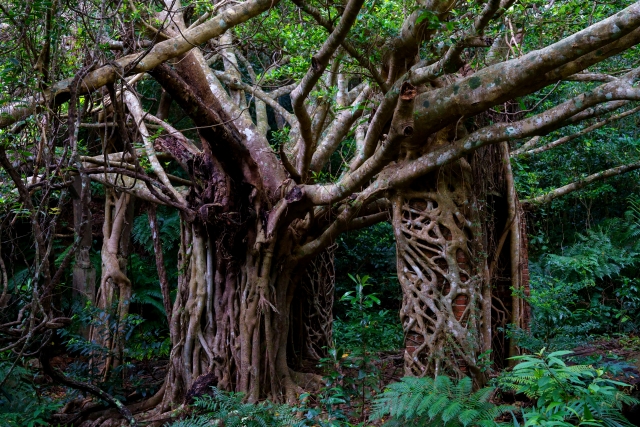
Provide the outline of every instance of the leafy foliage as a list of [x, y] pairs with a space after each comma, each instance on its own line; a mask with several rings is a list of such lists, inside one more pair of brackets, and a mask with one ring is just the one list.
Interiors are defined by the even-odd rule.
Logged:
[[617, 427], [633, 425], [621, 414], [622, 404], [634, 404], [638, 401], [620, 391], [617, 387], [629, 387], [625, 384], [604, 377], [604, 370], [585, 365], [568, 366], [561, 358], [572, 353], [568, 351], [559, 351], [544, 355], [544, 349], [537, 354], [513, 357], [519, 362], [510, 373], [503, 374], [497, 382], [501, 388], [524, 394], [535, 402], [534, 407], [524, 411], [525, 426], [562, 426], [583, 425]]
[[[151, 306], [153, 315], [146, 316], [149, 320], [156, 319], [160, 321], [152, 322], [157, 329], [167, 329], [164, 320], [166, 316], [155, 263], [153, 242], [147, 214], [143, 213], [135, 218], [132, 229], [132, 240], [144, 250], [131, 254], [128, 269], [128, 275], [131, 279], [134, 291], [131, 302], [146, 308]], [[170, 282], [175, 280], [177, 276], [177, 253], [180, 235], [180, 218], [177, 212], [161, 207], [156, 214], [167, 274]]]
[[[157, 324], [161, 323], [148, 320], [137, 314], [130, 314], [121, 320], [111, 314], [116, 311], [114, 306], [109, 310], [102, 310], [87, 302], [83, 309], [77, 312], [72, 319], [72, 323], [70, 327], [58, 330], [58, 334], [63, 341], [68, 352], [74, 355], [84, 357], [71, 364], [68, 374], [81, 381], [91, 381], [97, 383], [108, 392], [122, 400], [126, 400], [124, 393], [123, 384], [127, 371], [131, 367], [133, 362], [156, 358], [168, 357], [170, 352], [170, 341], [165, 329], [158, 329]], [[92, 326], [94, 333], [100, 334], [106, 339], [114, 336], [117, 330], [121, 331], [126, 345], [124, 349], [123, 362], [113, 369], [109, 377], [105, 379], [101, 374], [98, 366], [84, 362], [89, 358], [100, 360], [106, 360], [108, 356], [119, 356], [113, 350], [86, 338], [76, 331], [88, 325]], [[151, 389], [157, 389], [140, 383], [136, 378], [128, 378], [129, 383], [135, 383], [135, 389], [145, 396]]]
[[397, 319], [397, 315], [389, 310], [378, 310], [374, 307], [381, 303], [377, 293], [366, 293], [366, 288], [373, 286], [369, 276], [347, 275], [354, 286], [353, 290], [344, 293], [339, 302], [346, 314], [346, 318], [335, 318], [334, 323], [335, 346], [328, 349], [328, 356], [319, 360], [319, 367], [323, 368], [325, 386], [317, 395], [318, 408], [304, 407], [309, 419], [319, 418], [318, 423], [322, 426], [332, 426], [336, 423], [345, 422], [350, 417], [364, 420], [366, 402], [374, 395], [380, 392], [383, 385], [382, 379], [385, 363], [379, 360], [379, 351], [399, 348], [402, 344], [403, 335], [402, 328]]
[[595, 334], [630, 333], [640, 328], [640, 283], [638, 276], [640, 269], [640, 227], [636, 215], [636, 202], [631, 200], [629, 210], [624, 218], [613, 218], [576, 236], [576, 242], [564, 248], [562, 254], [546, 254], [530, 264], [531, 280], [531, 294], [528, 300], [534, 310], [530, 334], [519, 331], [515, 332], [521, 346], [531, 351], [544, 347], [552, 349], [567, 348], [580, 344]]
[[344, 319], [339, 317], [334, 320], [334, 328], [338, 346], [356, 352], [360, 349], [364, 351], [376, 351], [396, 349], [402, 345], [403, 337], [402, 327], [397, 320], [397, 313], [384, 309], [378, 310], [374, 307], [381, 305], [381, 301], [378, 297], [378, 293], [365, 293], [365, 288], [374, 286], [369, 276], [349, 275], [349, 279], [355, 284], [355, 289], [344, 293], [339, 302], [346, 303], [346, 315]]
[[[160, 208], [157, 213], [158, 228], [160, 232], [160, 237], [163, 244], [163, 252], [174, 250], [179, 242], [180, 230], [180, 218], [177, 211], [170, 211], [165, 208]], [[152, 236], [147, 213], [143, 213], [135, 218], [132, 229], [132, 236], [134, 241], [145, 249], [150, 255], [154, 252]]]
[[[373, 284], [372, 288], [381, 301], [381, 307], [397, 310], [400, 306], [400, 290], [396, 276], [396, 248], [392, 225], [384, 222], [365, 229], [352, 231], [339, 236], [337, 240], [336, 259], [336, 295], [341, 295], [353, 289], [353, 281], [349, 278], [349, 274], [370, 277], [369, 282]], [[345, 314], [345, 307], [341, 305], [336, 305], [335, 312], [339, 317]]]
[[47, 420], [50, 415], [63, 405], [45, 397], [41, 397], [29, 378], [34, 376], [28, 369], [12, 362], [0, 361], [0, 417], [3, 426], [29, 427], [50, 425]]
[[511, 406], [493, 404], [490, 400], [495, 388], [487, 387], [472, 393], [472, 382], [470, 378], [466, 378], [456, 381], [446, 376], [439, 376], [434, 379], [427, 377], [422, 378], [406, 377], [399, 382], [390, 384], [386, 390], [374, 400], [372, 413], [369, 419], [378, 420], [388, 415], [392, 418], [386, 425], [400, 425], [407, 424], [419, 426], [450, 427], [465, 426], [494, 426], [499, 424], [494, 421], [499, 416], [514, 410]]

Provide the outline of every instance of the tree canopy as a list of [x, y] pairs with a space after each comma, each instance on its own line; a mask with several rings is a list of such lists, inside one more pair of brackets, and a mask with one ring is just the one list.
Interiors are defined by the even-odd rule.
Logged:
[[[638, 48], [640, 41], [640, 2], [617, 0], [604, 3], [573, 0], [381, 0], [109, 1], [7, 0], [0, 7], [0, 178], [1, 295], [0, 352], [38, 356], [49, 375], [67, 385], [98, 395], [134, 424], [134, 413], [154, 407], [160, 415], [186, 402], [201, 384], [246, 393], [249, 400], [293, 401], [320, 378], [303, 367], [302, 359], [321, 360], [331, 343], [335, 243], [343, 233], [390, 221], [394, 234], [407, 374], [470, 376], [478, 388], [488, 381], [481, 356], [493, 350], [495, 364], [514, 354], [516, 344], [497, 328], [524, 327], [531, 318], [523, 298], [529, 291], [525, 213], [602, 180], [640, 169], [636, 147], [601, 138], [599, 157], [572, 157], [573, 174], [549, 170], [550, 165], [572, 153], [572, 141], [588, 138], [640, 111]], [[91, 350], [91, 364], [104, 382], [125, 363], [126, 340], [145, 281], [145, 268], [156, 269], [158, 280], [149, 298], [166, 320], [170, 345], [165, 383], [153, 398], [129, 408], [94, 383], [69, 378], [49, 363], [59, 330], [71, 324], [71, 301], [85, 301], [99, 312], [80, 334], [104, 350]], [[134, 262], [133, 256], [140, 247], [155, 255], [155, 267]], [[24, 269], [19, 281], [12, 261]]]

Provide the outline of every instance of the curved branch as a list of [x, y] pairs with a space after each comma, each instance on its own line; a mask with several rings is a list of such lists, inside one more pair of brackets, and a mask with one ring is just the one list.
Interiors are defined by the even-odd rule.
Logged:
[[297, 86], [296, 82], [291, 84], [287, 85], [278, 88], [272, 91], [267, 93], [267, 95], [273, 99], [277, 100], [279, 97], [290, 94]]
[[545, 194], [534, 198], [525, 200], [521, 202], [524, 205], [535, 206], [548, 203], [557, 198], [581, 189], [591, 183], [614, 176], [640, 169], [640, 161], [616, 167], [590, 175], [584, 178], [572, 183], [556, 189]]
[[[371, 73], [372, 78], [385, 93], [388, 89], [388, 85], [385, 83], [384, 79], [371, 61], [359, 52], [348, 40], [344, 39], [341, 44], [345, 51], [359, 63], [364, 68]], [[333, 24], [327, 19], [323, 17], [321, 12], [306, 1], [298, 0], [293, 0], [291, 1], [306, 13], [313, 17], [316, 21], [319, 24], [331, 33], [334, 29]]]
[[[171, 136], [177, 139], [181, 144], [183, 148], [189, 152], [189, 154], [193, 156], [201, 154], [201, 150], [191, 141], [185, 137], [182, 133], [169, 124], [163, 120], [149, 113], [145, 113], [144, 119], [155, 123], [161, 127]], [[167, 151], [172, 155], [171, 151]], [[161, 143], [165, 149], [164, 144]]]
[[[640, 34], [635, 34], [640, 28], [640, 1], [620, 12], [562, 40], [539, 50], [533, 51], [521, 57], [484, 68], [474, 74], [446, 87], [421, 94], [416, 101], [416, 123], [422, 124], [416, 131], [418, 137], [430, 134], [457, 120], [462, 116], [470, 116], [486, 110], [492, 106], [518, 96], [530, 93], [552, 82], [556, 82], [566, 76], [574, 74], [589, 66], [592, 62], [599, 62], [623, 45], [628, 47], [640, 42]], [[618, 42], [630, 34], [634, 35], [619, 46]], [[614, 49], [607, 50], [608, 45], [615, 45]]]
[[69, 378], [56, 368], [51, 366], [47, 352], [45, 350], [40, 358], [44, 373], [63, 384], [75, 389], [90, 393], [101, 399], [102, 399], [118, 410], [122, 416], [126, 419], [130, 426], [138, 426], [135, 419], [128, 408], [117, 399], [94, 385], [73, 380], [74, 379]]
[[337, 116], [331, 124], [324, 139], [318, 145], [318, 147], [313, 154], [310, 166], [310, 170], [314, 172], [319, 172], [338, 147], [340, 143], [347, 135], [351, 129], [352, 125], [362, 116], [364, 104], [370, 93], [370, 89], [366, 87], [354, 102], [352, 107], [344, 110]]
[[143, 120], [144, 112], [139, 100], [134, 94], [129, 91], [124, 91], [124, 100], [138, 128], [145, 147], [146, 155], [151, 165], [153, 171], [159, 179], [170, 192], [178, 203], [186, 207], [187, 203], [183, 196], [177, 192], [171, 183], [164, 169], [158, 160], [155, 149], [151, 140], [149, 133]]
[[271, 93], [266, 93], [259, 88], [245, 83], [221, 71], [212, 70], [216, 77], [234, 89], [246, 91], [273, 108], [278, 113], [289, 123], [292, 128], [298, 127], [298, 121], [294, 115], [290, 113], [278, 103]]
[[115, 167], [104, 167], [88, 169], [88, 164], [83, 163], [87, 174], [90, 175], [92, 181], [95, 181], [111, 187], [115, 187], [122, 191], [126, 192], [149, 202], [171, 206], [181, 210], [188, 216], [192, 214], [189, 209], [175, 202], [169, 197], [163, 195], [154, 188], [154, 184], [159, 186], [162, 191], [169, 192], [162, 184], [154, 181], [148, 177], [129, 170], [125, 168]]
[[407, 68], [413, 65], [419, 52], [419, 46], [424, 42], [428, 41], [436, 34], [437, 30], [431, 28], [429, 19], [424, 19], [426, 13], [431, 13], [436, 15], [442, 22], [456, 3], [454, 0], [430, 0], [423, 3], [423, 6], [410, 14], [404, 21], [400, 29], [398, 37], [394, 38], [386, 47], [388, 48], [384, 65], [388, 84], [397, 80], [397, 78], [405, 73]]
[[[87, 163], [100, 166], [104, 166], [108, 167], [112, 164], [109, 162], [104, 160], [104, 156], [86, 157], [88, 156], [80, 156], [79, 159], [83, 164]], [[192, 182], [183, 178], [167, 173], [166, 174], [167, 178], [171, 181], [177, 184], [189, 186], [194, 184]], [[120, 161], [117, 165], [118, 167], [123, 168], [129, 170], [133, 172], [138, 171], [134, 164], [128, 163], [124, 163]]]
[[399, 149], [401, 144], [406, 140], [413, 137], [415, 120], [414, 109], [417, 90], [406, 81], [401, 88], [397, 106], [387, 138], [380, 145], [376, 152], [359, 167], [354, 171], [345, 173], [337, 183], [328, 185], [305, 186], [304, 194], [312, 204], [321, 205], [335, 203], [358, 189], [382, 169]]
[[[557, 128], [573, 124], [577, 124], [583, 121], [609, 113], [629, 104], [630, 101], [623, 100], [621, 101], [613, 101], [595, 105], [584, 110], [570, 117], [560, 126]], [[537, 144], [541, 136], [536, 136], [511, 153], [512, 157], [521, 154], [525, 151], [529, 150]]]
[[[640, 100], [640, 89], [633, 87], [625, 81], [604, 84], [591, 92], [580, 95], [538, 115], [512, 123], [498, 123], [481, 129], [461, 139], [441, 148], [432, 151], [414, 160], [391, 166], [379, 176], [370, 187], [369, 192], [378, 192], [388, 188], [403, 186], [419, 177], [478, 149], [483, 146], [495, 143], [545, 134], [564, 126], [569, 118], [586, 109], [599, 103], [603, 103], [613, 99], [625, 99]], [[314, 193], [321, 201], [329, 203], [340, 195], [340, 190], [328, 187]]]

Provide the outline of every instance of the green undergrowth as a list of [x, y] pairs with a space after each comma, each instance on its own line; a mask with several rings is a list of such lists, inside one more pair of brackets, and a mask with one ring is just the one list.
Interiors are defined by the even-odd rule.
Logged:
[[[330, 394], [330, 380], [317, 397], [317, 405], [309, 407], [309, 395], [303, 395], [298, 406], [278, 405], [268, 402], [253, 404], [244, 403], [243, 394], [223, 392], [213, 387], [211, 394], [197, 398], [191, 408], [192, 414], [184, 419], [167, 425], [173, 427], [228, 426], [296, 427], [300, 426], [327, 427], [402, 426], [457, 427], [561, 427], [582, 426], [605, 427], [630, 427], [634, 426], [621, 413], [623, 405], [639, 404], [629, 394], [630, 388], [627, 384], [612, 380], [607, 369], [581, 364], [567, 364], [567, 358], [572, 352], [562, 351], [546, 353], [544, 349], [535, 354], [515, 357], [516, 365], [511, 371], [502, 373], [489, 386], [475, 390], [471, 378], [453, 379], [446, 376], [417, 378], [409, 376], [388, 385], [379, 393], [366, 401], [371, 413], [363, 420], [347, 416], [345, 401], [322, 399]], [[516, 404], [504, 404], [504, 395], [521, 396]]]

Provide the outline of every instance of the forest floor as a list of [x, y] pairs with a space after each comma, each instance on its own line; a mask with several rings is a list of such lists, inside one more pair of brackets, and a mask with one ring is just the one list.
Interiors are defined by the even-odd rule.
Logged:
[[[369, 354], [366, 359], [351, 356], [320, 366], [309, 363], [299, 367], [307, 371], [312, 371], [325, 377], [327, 384], [324, 389], [311, 393], [306, 405], [321, 408], [331, 396], [343, 396], [345, 403], [334, 405], [352, 425], [357, 425], [366, 421], [371, 411], [371, 398], [382, 392], [389, 383], [399, 381], [404, 374], [403, 360], [404, 349]], [[595, 340], [586, 345], [575, 348], [570, 363], [591, 364], [604, 367], [611, 373], [611, 378], [634, 386], [634, 395], [640, 393], [640, 337], [635, 336], [620, 338], [603, 338]], [[167, 360], [152, 359], [130, 364], [127, 368], [122, 370], [122, 379], [116, 391], [118, 396], [129, 404], [149, 397], [159, 389], [165, 376]], [[78, 395], [57, 412], [55, 418], [59, 420], [70, 419], [81, 413], [104, 410], [94, 397]], [[40, 384], [45, 395], [57, 401], [69, 400], [70, 393], [77, 394], [64, 387], [51, 385], [50, 379], [45, 376], [37, 376], [34, 382]], [[88, 360], [67, 354], [60, 354], [51, 360], [52, 366], [64, 372], [70, 372], [79, 364], [89, 364]], [[492, 400], [498, 404], [505, 403], [526, 406], [531, 404], [522, 396], [505, 396], [495, 395]], [[37, 364], [35, 358], [33, 364]]]

